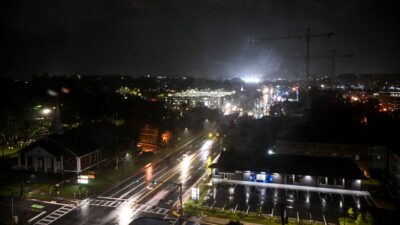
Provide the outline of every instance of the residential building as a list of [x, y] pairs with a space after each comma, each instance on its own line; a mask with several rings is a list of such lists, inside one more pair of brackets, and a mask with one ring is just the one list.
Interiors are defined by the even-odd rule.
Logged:
[[80, 132], [66, 132], [62, 134], [52, 134], [39, 139], [21, 150], [18, 156], [18, 167], [22, 169], [36, 171], [34, 172], [57, 173], [74, 173], [79, 174], [88, 169], [99, 166], [100, 163], [104, 161], [100, 148], [92, 141]]

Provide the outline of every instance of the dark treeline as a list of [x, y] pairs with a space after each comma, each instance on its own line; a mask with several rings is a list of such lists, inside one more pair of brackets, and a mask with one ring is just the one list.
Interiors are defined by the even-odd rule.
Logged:
[[300, 118], [288, 117], [265, 117], [259, 120], [245, 116], [241, 117], [235, 116], [226, 117], [222, 127], [221, 126], [222, 134], [225, 135], [224, 144], [227, 149], [233, 152], [251, 154], [267, 154], [268, 149], [274, 145], [275, 140], [311, 141], [318, 142], [339, 143], [394, 146], [398, 145], [398, 130], [400, 126], [400, 117], [395, 113], [389, 113], [379, 112], [379, 102], [375, 100], [369, 100], [366, 102], [352, 102], [345, 99], [338, 93], [333, 91], [315, 91], [310, 94], [311, 101], [311, 105], [307, 112], [305, 117]]
[[[51, 122], [55, 115], [57, 104], [60, 112], [60, 118], [66, 130], [94, 124], [99, 127], [103, 124], [106, 130], [113, 130], [108, 128], [112, 124], [118, 129], [109, 135], [117, 138], [110, 143], [116, 142], [121, 146], [128, 144], [135, 144], [139, 137], [140, 129], [147, 124], [157, 128], [162, 132], [167, 130], [173, 133], [173, 137], [187, 128], [194, 132], [200, 131], [206, 119], [213, 123], [218, 122], [220, 113], [205, 107], [197, 107], [184, 114], [167, 109], [163, 101], [155, 100], [147, 96], [147, 93], [162, 93], [161, 89], [156, 91], [158, 78], [132, 78], [128, 76], [81, 76], [77, 75], [71, 76], [51, 77], [47, 75], [33, 76], [32, 81], [0, 80], [0, 130], [2, 147], [36, 139], [51, 132]], [[140, 96], [125, 96], [115, 91], [122, 86], [137, 87], [141, 89], [144, 94]], [[45, 108], [52, 108], [52, 113], [46, 116], [41, 114], [41, 110]]]

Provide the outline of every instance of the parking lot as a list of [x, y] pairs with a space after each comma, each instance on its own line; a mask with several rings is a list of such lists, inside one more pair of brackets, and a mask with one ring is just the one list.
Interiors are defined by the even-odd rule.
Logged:
[[206, 207], [213, 208], [217, 210], [230, 210], [234, 212], [242, 211], [243, 213], [256, 212], [261, 212], [267, 215], [280, 216], [282, 211], [289, 217], [301, 220], [307, 220], [318, 221], [330, 223], [337, 223], [339, 218], [345, 214], [349, 208], [353, 208], [355, 214], [365, 211], [370, 203], [369, 199], [363, 196], [347, 195], [328, 193], [313, 192], [275, 188], [267, 188], [263, 187], [228, 184], [215, 184], [205, 197], [205, 203]]

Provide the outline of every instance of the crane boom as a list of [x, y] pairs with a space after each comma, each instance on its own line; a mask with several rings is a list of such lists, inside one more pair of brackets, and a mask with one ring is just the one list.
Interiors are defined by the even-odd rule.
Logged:
[[[328, 55], [309, 55], [308, 57], [313, 58], [329, 58], [331, 61], [332, 70], [331, 73], [332, 87], [334, 87], [335, 82], [334, 78], [335, 79], [336, 62], [336, 58], [350, 58], [354, 57], [354, 54], [350, 53], [346, 54], [337, 54], [336, 50], [332, 50], [330, 54]], [[301, 57], [306, 57], [308, 56], [298, 56]]]
[[309, 77], [309, 73], [310, 55], [310, 44], [311, 38], [324, 37], [331, 37], [335, 34], [333, 32], [319, 33], [312, 33], [310, 27], [306, 28], [306, 34], [298, 35], [292, 35], [288, 34], [287, 36], [274, 37], [268, 38], [269, 37], [264, 38], [254, 39], [255, 42], [259, 42], [266, 41], [275, 40], [294, 39], [306, 39], [307, 48], [306, 67], [306, 77]]
[[317, 37], [330, 37], [334, 35], [333, 31], [328, 33], [322, 33], [306, 35], [292, 35], [288, 34], [287, 36], [269, 37], [255, 39], [252, 41], [258, 42], [274, 40], [294, 39], [314, 38]]

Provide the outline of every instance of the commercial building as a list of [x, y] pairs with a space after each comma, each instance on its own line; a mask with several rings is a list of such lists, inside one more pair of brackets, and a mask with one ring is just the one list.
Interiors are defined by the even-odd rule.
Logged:
[[180, 108], [184, 107], [191, 108], [196, 106], [200, 104], [210, 108], [222, 108], [227, 98], [235, 94], [235, 91], [215, 90], [200, 90], [190, 89], [182, 92], [172, 93], [168, 94], [167, 101], [172, 108]]
[[361, 180], [365, 178], [362, 171], [359, 168], [352, 160], [344, 158], [285, 155], [258, 156], [233, 153], [228, 151], [222, 153], [217, 163], [211, 165], [213, 178], [220, 179], [281, 184], [306, 186], [315, 187], [320, 187], [342, 189], [361, 190]]
[[155, 128], [148, 125], [145, 125], [141, 130], [140, 134], [140, 138], [138, 143], [137, 146], [142, 152], [154, 152], [158, 147], [159, 136], [159, 132], [158, 128]]

